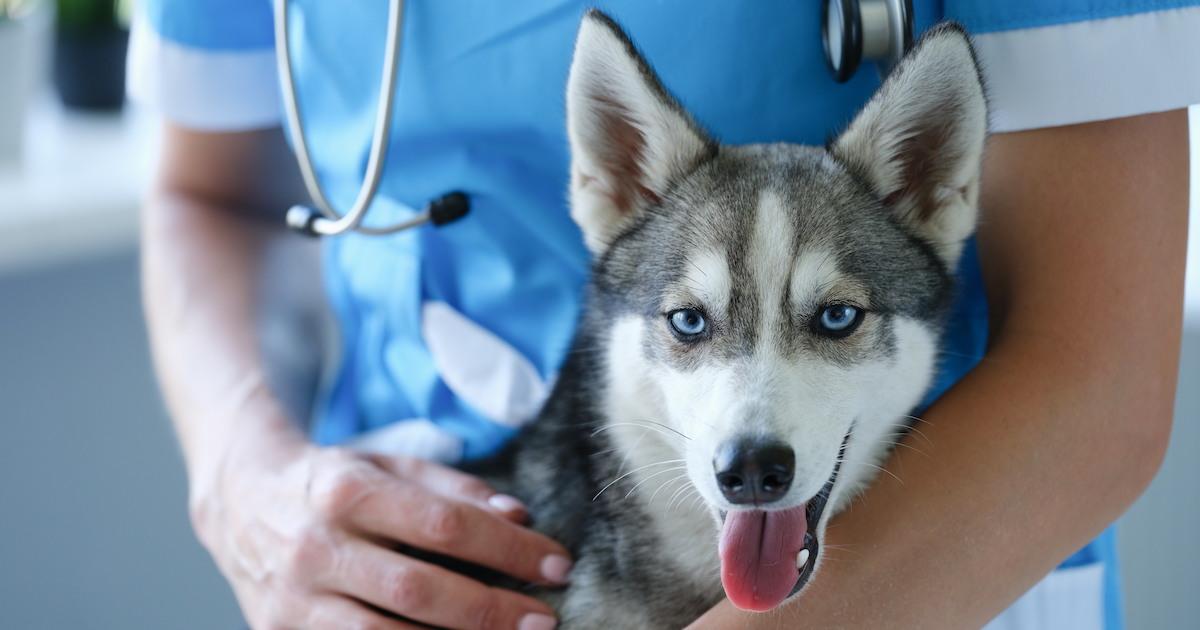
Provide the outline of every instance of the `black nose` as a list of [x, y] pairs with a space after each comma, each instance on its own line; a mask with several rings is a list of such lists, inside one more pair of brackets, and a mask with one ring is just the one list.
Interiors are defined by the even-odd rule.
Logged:
[[727, 499], [733, 504], [763, 504], [777, 501], [787, 493], [793, 479], [795, 463], [794, 451], [787, 445], [777, 442], [734, 440], [720, 446], [714, 459], [714, 470], [719, 488]]

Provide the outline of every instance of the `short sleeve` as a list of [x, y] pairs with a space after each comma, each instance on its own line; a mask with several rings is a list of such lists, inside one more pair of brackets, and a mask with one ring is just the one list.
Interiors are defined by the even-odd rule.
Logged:
[[992, 131], [1004, 132], [1103, 120], [1182, 108], [1200, 101], [1200, 0], [945, 0], [945, 17], [959, 21], [972, 32], [989, 93]]
[[128, 62], [128, 91], [134, 101], [160, 113], [169, 121], [188, 128], [206, 131], [241, 131], [275, 126], [281, 122], [281, 102], [274, 54], [273, 19], [270, 0], [142, 0], [133, 21]]

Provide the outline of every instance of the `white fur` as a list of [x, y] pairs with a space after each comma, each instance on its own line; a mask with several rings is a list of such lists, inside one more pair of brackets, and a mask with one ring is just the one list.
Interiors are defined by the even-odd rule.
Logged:
[[[758, 299], [763, 317], [759, 324], [760, 343], [758, 347], [759, 353], [772, 353], [775, 344], [765, 342], [777, 331], [782, 308], [776, 308], [785, 296], [787, 277], [786, 271], [792, 264], [792, 245], [794, 238], [793, 222], [783, 202], [774, 191], [763, 191], [759, 198], [751, 244], [748, 253], [750, 257], [750, 269], [759, 292]], [[771, 360], [768, 355], [763, 360]]]

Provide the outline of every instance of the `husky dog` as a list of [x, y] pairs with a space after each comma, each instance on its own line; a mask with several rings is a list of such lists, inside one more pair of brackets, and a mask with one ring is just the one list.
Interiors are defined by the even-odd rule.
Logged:
[[535, 528], [563, 542], [577, 558], [567, 589], [534, 591], [558, 610], [563, 628], [665, 628], [685, 626], [725, 595], [740, 609], [770, 610], [801, 591], [821, 566], [825, 524], [868, 483], [930, 384], [958, 257], [973, 228], [987, 120], [984, 93], [968, 36], [956, 25], [938, 26], [921, 39], [842, 135], [824, 148], [783, 144], [724, 146], [712, 139], [673, 98], [615, 21], [594, 10], [582, 20], [568, 83], [568, 130], [572, 155], [570, 209], [594, 255], [593, 275], [576, 339], [541, 417], [502, 456], [477, 468], [495, 486], [528, 502]]

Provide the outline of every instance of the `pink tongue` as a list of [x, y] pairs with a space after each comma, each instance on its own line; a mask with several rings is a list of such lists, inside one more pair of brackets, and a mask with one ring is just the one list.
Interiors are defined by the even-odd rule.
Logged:
[[787, 598], [799, 577], [795, 559], [803, 546], [807, 527], [805, 505], [786, 510], [770, 511], [753, 510], [729, 512], [725, 520], [719, 543], [722, 582], [727, 596], [734, 605], [741, 609], [759, 612], [770, 610]]

